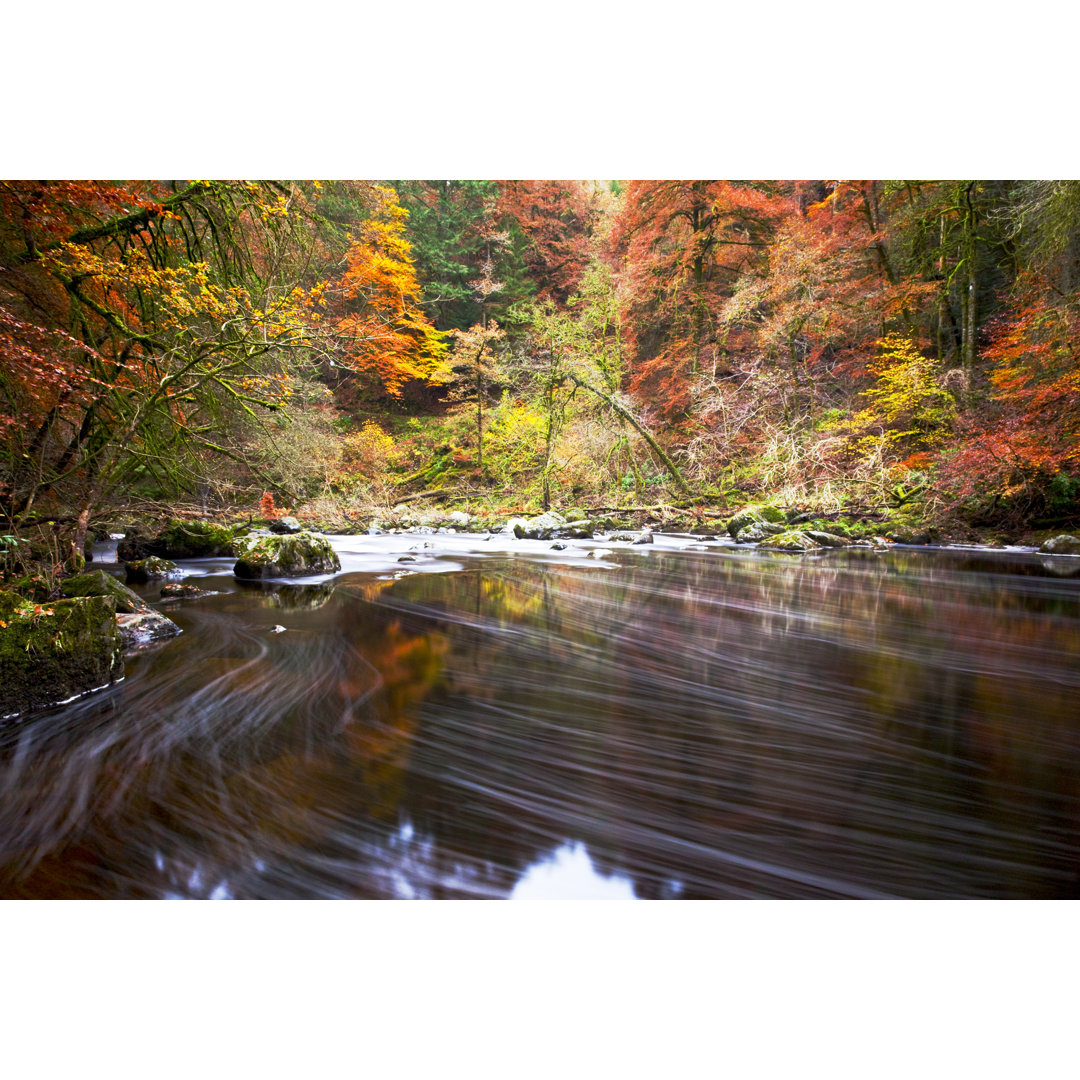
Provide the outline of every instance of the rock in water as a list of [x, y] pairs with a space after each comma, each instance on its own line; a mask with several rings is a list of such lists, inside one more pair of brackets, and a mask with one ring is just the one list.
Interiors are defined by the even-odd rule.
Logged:
[[775, 507], [764, 505], [746, 506], [736, 513], [728, 522], [727, 529], [732, 538], [737, 538], [740, 531], [749, 525], [762, 523], [783, 524], [786, 520], [785, 514]]
[[194, 585], [186, 583], [168, 583], [161, 587], [161, 599], [180, 599], [195, 598], [212, 594]]
[[1080, 555], [1080, 539], [1070, 534], [1062, 534], [1045, 541], [1039, 549], [1041, 553], [1055, 554]]
[[819, 551], [823, 546], [805, 532], [792, 529], [764, 539], [760, 544], [761, 549], [784, 551]]
[[0, 716], [8, 716], [62, 702], [70, 698], [110, 684], [123, 675], [123, 660], [114, 599], [106, 596], [90, 596], [35, 605], [10, 592], [0, 590]]
[[786, 531], [786, 527], [778, 524], [765, 521], [751, 523], [741, 527], [735, 536], [736, 541], [741, 544], [758, 543], [772, 536], [778, 535]]
[[175, 520], [153, 538], [148, 538], [134, 530], [118, 544], [117, 557], [119, 561], [127, 562], [150, 556], [175, 559], [182, 558], [219, 557], [233, 553], [233, 529], [210, 522]]
[[180, 572], [176, 564], [169, 560], [154, 556], [150, 556], [144, 559], [132, 561], [125, 564], [126, 579], [128, 583], [145, 584], [152, 580], [162, 579], [175, 576], [179, 576]]
[[272, 536], [259, 538], [239, 553], [239, 557], [234, 567], [234, 573], [238, 578], [251, 580], [282, 577], [299, 577], [330, 573], [340, 570], [340, 560], [326, 537], [305, 531], [292, 535]]
[[517, 539], [534, 539], [543, 540], [552, 539], [559, 529], [566, 526], [566, 520], [560, 513], [550, 511], [536, 517], [522, 521], [515, 521], [512, 526]]
[[169, 638], [182, 632], [179, 626], [171, 620], [157, 612], [151, 611], [143, 613], [124, 613], [117, 616], [119, 632], [123, 647], [127, 650], [135, 649], [153, 642]]
[[851, 546], [851, 541], [846, 538], [828, 532], [816, 530], [805, 530], [805, 535], [807, 536], [823, 547], [832, 548], [841, 548]]

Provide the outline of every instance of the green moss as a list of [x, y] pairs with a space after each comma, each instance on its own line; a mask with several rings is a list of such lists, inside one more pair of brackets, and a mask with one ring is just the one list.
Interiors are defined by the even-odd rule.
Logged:
[[305, 576], [340, 571], [340, 561], [326, 537], [304, 531], [296, 534], [262, 537], [242, 550], [234, 567], [235, 576], [244, 579]]
[[123, 665], [113, 597], [98, 596], [56, 601], [35, 607], [13, 592], [0, 591], [0, 675], [0, 717], [47, 706], [110, 683], [122, 675]]
[[122, 561], [134, 561], [150, 556], [171, 559], [214, 557], [233, 554], [234, 532], [232, 528], [205, 521], [188, 521], [176, 519], [151, 538], [134, 526], [118, 547], [118, 558]]
[[801, 530], [792, 529], [762, 540], [759, 546], [763, 549], [783, 551], [819, 551], [822, 545]]
[[786, 514], [774, 506], [763, 504], [747, 506], [738, 511], [727, 523], [727, 530], [732, 537], [736, 538], [741, 530], [752, 524], [786, 524]]
[[69, 598], [82, 597], [109, 597], [113, 599], [116, 611], [123, 613], [146, 613], [154, 610], [132, 590], [104, 571], [96, 570], [70, 578], [62, 582], [60, 587], [62, 595]]
[[169, 560], [154, 556], [126, 563], [125, 567], [126, 579], [128, 583], [146, 584], [151, 580], [164, 578], [174, 575], [178, 569], [175, 563]]
[[49, 579], [41, 574], [29, 574], [6, 583], [6, 587], [22, 596], [39, 603], [46, 601], [52, 594], [52, 585]]

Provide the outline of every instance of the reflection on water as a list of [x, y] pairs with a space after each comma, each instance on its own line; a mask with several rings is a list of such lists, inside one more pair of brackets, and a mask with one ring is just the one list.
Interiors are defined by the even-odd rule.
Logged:
[[221, 592], [169, 610], [187, 633], [130, 662], [124, 683], [71, 705], [0, 727], [0, 895], [11, 897], [287, 897], [426, 898], [533, 896], [672, 898], [779, 897], [1075, 897], [1080, 894], [1080, 582], [1046, 569], [1043, 557], [972, 552], [833, 552], [817, 558], [768, 557], [751, 551], [677, 551], [661, 547], [649, 552], [618, 550], [615, 568], [458, 551], [461, 570], [404, 577], [346, 572], [327, 586], [245, 586], [211, 572], [204, 585]]
[[528, 867], [508, 897], [515, 900], [542, 900], [571, 898], [597, 900], [636, 900], [632, 881], [622, 876], [603, 876], [597, 872], [584, 846], [579, 843], [563, 845], [548, 857]]

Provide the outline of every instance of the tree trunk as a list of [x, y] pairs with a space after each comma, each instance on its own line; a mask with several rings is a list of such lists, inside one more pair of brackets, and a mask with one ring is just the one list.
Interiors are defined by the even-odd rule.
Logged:
[[570, 380], [576, 385], [594, 394], [606, 403], [641, 435], [657, 458], [662, 464], [680, 491], [689, 495], [690, 491], [688, 484], [676, 465], [660, 446], [650, 432], [613, 396], [595, 387], [573, 373], [569, 373]]

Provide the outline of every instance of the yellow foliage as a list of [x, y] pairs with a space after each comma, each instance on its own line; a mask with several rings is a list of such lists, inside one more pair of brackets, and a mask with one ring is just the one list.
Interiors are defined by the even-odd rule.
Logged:
[[344, 479], [357, 475], [371, 477], [382, 472], [399, 458], [401, 452], [392, 439], [378, 424], [368, 420], [359, 431], [346, 437], [342, 443], [339, 478]]
[[933, 361], [921, 354], [910, 338], [896, 333], [879, 340], [880, 355], [868, 365], [868, 370], [877, 377], [874, 385], [863, 393], [872, 405], [853, 416], [852, 424], [859, 430], [877, 426], [885, 428], [884, 434], [890, 443], [906, 442], [913, 446], [929, 448], [941, 442], [955, 416], [955, 403], [950, 393], [938, 382]]

